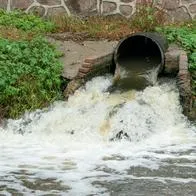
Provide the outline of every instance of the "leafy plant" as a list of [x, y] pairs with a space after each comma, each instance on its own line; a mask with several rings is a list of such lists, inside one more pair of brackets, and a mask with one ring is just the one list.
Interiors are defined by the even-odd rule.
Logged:
[[194, 19], [194, 21], [187, 23], [179, 25], [172, 25], [161, 28], [157, 28], [157, 31], [162, 32], [165, 34], [169, 42], [177, 43], [179, 45], [186, 51], [188, 55], [189, 65], [189, 69], [191, 73], [192, 77], [192, 94], [196, 96], [196, 22]]
[[50, 103], [56, 100], [61, 98], [61, 82], [60, 77], [62, 69], [62, 65], [60, 64], [58, 59], [59, 55], [55, 50], [55, 48], [44, 39], [40, 37], [37, 37], [30, 41], [12, 41], [5, 39], [0, 39], [0, 107], [4, 114], [4, 117], [9, 118], [14, 118], [18, 117], [22, 114], [27, 110], [33, 110], [39, 108], [45, 107]]
[[138, 3], [136, 7], [136, 11], [131, 20], [132, 29], [133, 28], [137, 30], [135, 31], [146, 31], [146, 32], [150, 31], [154, 31], [157, 26], [165, 25], [163, 24], [166, 22], [166, 18], [164, 9], [160, 8], [155, 6], [154, 1], [152, 1], [144, 0], [139, 3]]
[[157, 28], [157, 31], [162, 32], [165, 34], [169, 42], [177, 43], [179, 45], [185, 50], [187, 51], [190, 65], [190, 70], [196, 70], [196, 30], [195, 21], [194, 21], [190, 24], [186, 24], [179, 26], [173, 26], [175, 25], [168, 26], [161, 28]]
[[0, 9], [0, 26], [11, 27], [13, 27], [22, 30], [26, 32], [28, 31], [40, 33], [51, 32], [53, 29], [54, 31], [55, 26], [52, 22], [43, 20], [43, 19], [39, 17], [32, 14], [27, 14], [24, 12], [18, 10], [10, 12], [8, 12], [4, 11], [6, 10]]

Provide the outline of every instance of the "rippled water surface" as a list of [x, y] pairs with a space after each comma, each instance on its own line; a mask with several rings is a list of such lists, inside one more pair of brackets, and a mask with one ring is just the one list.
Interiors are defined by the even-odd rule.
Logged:
[[66, 102], [58, 102], [49, 108], [44, 110], [31, 113], [18, 120], [9, 120], [4, 127], [0, 128], [0, 195], [74, 195], [111, 195], [132, 196], [187, 195], [196, 195], [196, 134], [195, 127], [191, 125], [181, 113], [178, 92], [175, 85], [172, 81], [151, 87], [147, 87], [144, 91], [139, 92], [133, 91], [108, 93], [107, 89], [112, 83], [112, 78], [108, 76], [95, 78], [86, 84], [84, 88], [80, 89]]

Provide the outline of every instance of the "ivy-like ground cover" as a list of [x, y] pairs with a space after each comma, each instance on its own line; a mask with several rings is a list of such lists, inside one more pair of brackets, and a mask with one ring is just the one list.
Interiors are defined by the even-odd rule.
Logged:
[[[52, 31], [54, 28], [54, 24], [31, 14], [29, 15], [19, 11], [16, 11], [7, 13], [0, 9], [0, 25], [4, 28], [0, 28], [0, 115], [1, 118], [17, 118], [25, 112], [48, 106], [52, 102], [61, 98], [61, 89], [60, 91], [61, 83], [60, 77], [62, 70], [62, 66], [59, 61], [59, 54], [51, 44], [47, 40], [43, 38], [42, 34]], [[9, 28], [10, 36], [3, 32], [8, 30]]]
[[185, 23], [182, 25], [172, 25], [160, 28], [157, 28], [157, 30], [163, 32], [166, 36], [169, 42], [172, 43], [176, 43], [186, 51], [188, 55], [189, 65], [189, 71], [191, 72], [192, 78], [192, 93], [195, 97], [196, 95], [196, 20], [193, 20], [193, 21], [189, 23]]

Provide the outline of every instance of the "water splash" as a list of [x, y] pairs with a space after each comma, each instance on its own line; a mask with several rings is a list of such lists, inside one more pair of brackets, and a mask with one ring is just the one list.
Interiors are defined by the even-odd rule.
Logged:
[[140, 77], [144, 77], [147, 81], [148, 83], [150, 83], [148, 84], [153, 86], [157, 84], [158, 76], [161, 65], [157, 65], [159, 66], [154, 67], [151, 69], [147, 71], [143, 74], [140, 75]]
[[[87, 83], [84, 88], [79, 89], [67, 102], [57, 102], [49, 108], [31, 113], [26, 113], [20, 120], [9, 120], [4, 128], [0, 127], [0, 137], [1, 141], [0, 146], [1, 157], [0, 162], [0, 186], [0, 194], [8, 195], [10, 194], [37, 195], [51, 194], [64, 195], [88, 195], [92, 194], [105, 195], [110, 195], [109, 187], [113, 187], [113, 182], [132, 182], [145, 180], [149, 182], [149, 187], [158, 182], [164, 182], [165, 186], [169, 186], [167, 182], [184, 183], [191, 187], [191, 183], [196, 183], [193, 175], [196, 173], [194, 163], [196, 160], [196, 153], [195, 149], [196, 135], [195, 128], [190, 125], [186, 118], [182, 115], [178, 92], [176, 88], [175, 82], [171, 81], [160, 85], [150, 86], [143, 91], [137, 92], [132, 90], [125, 92], [116, 92], [111, 94], [107, 91], [108, 87], [112, 85], [112, 76], [98, 77]], [[174, 173], [181, 170], [182, 166], [188, 168], [190, 172], [186, 176], [180, 175], [187, 172]], [[113, 139], [120, 131], [123, 131], [122, 140]], [[174, 166], [173, 177], [164, 170], [165, 166], [168, 171]], [[179, 163], [181, 166], [176, 165], [172, 163]], [[140, 191], [146, 191], [142, 187]], [[129, 138], [127, 140], [126, 133]]]

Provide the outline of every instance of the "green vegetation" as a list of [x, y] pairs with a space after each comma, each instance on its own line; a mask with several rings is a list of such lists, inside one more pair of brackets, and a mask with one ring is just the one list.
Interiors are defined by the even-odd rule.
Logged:
[[77, 34], [80, 34], [78, 39], [101, 39], [118, 40], [132, 33], [140, 31], [155, 31], [163, 32], [167, 37], [170, 42], [175, 42], [185, 49], [188, 53], [190, 68], [193, 80], [192, 84], [193, 90], [193, 94], [196, 95], [196, 24], [194, 20], [192, 23], [180, 25], [174, 24], [171, 25], [165, 24], [165, 17], [162, 10], [153, 7], [153, 4], [147, 2], [137, 7], [134, 17], [131, 20], [126, 18], [113, 16], [103, 17], [99, 16], [86, 18], [70, 17], [66, 15], [55, 16], [49, 22], [31, 14], [27, 14], [20, 11], [6, 12], [0, 9], [0, 118], [17, 118], [27, 110], [31, 111], [39, 108], [46, 107], [54, 101], [62, 98], [60, 74], [61, 76], [62, 65], [58, 62], [59, 54], [51, 44], [42, 37], [47, 33], [72, 32], [74, 40], [77, 40]]
[[31, 14], [30, 15], [17, 11], [7, 13], [1, 10], [0, 13], [0, 23], [1, 27], [0, 32], [0, 108], [1, 118], [17, 118], [28, 110], [30, 111], [47, 106], [54, 101], [59, 99], [62, 97], [60, 76], [62, 71], [62, 66], [58, 60], [59, 54], [51, 44], [40, 35], [54, 29], [54, 24], [50, 22], [45, 21], [42, 19]]
[[95, 39], [95, 40], [99, 39], [118, 40], [129, 34], [133, 33], [133, 28], [132, 28], [129, 20], [123, 17], [117, 16], [119, 17], [113, 16], [93, 16], [86, 18], [82, 18], [84, 19], [75, 16], [59, 15], [60, 16], [56, 16], [51, 19], [55, 24], [56, 28], [55, 32], [70, 32], [72, 33], [74, 37], [73, 36], [74, 41], [76, 39], [78, 34], [79, 34], [79, 39]]
[[4, 10], [0, 10], [0, 26], [9, 27], [13, 27], [24, 31], [27, 32], [29, 31], [39, 33], [51, 32], [55, 27], [53, 23], [48, 21], [44, 21], [43, 19], [32, 14], [27, 14], [21, 11], [17, 10], [18, 11], [7, 12]]
[[153, 3], [145, 0], [136, 7], [136, 11], [131, 19], [126, 18], [121, 16], [93, 16], [84, 18], [80, 18], [76, 16], [58, 15], [54, 16], [51, 20], [56, 26], [55, 32], [69, 32], [73, 33], [73, 35], [77, 37], [77, 33], [81, 33], [80, 40], [84, 34], [84, 39], [88, 38], [93, 39], [99, 39], [118, 40], [122, 38], [135, 32], [150, 31], [154, 31], [156, 27], [164, 25], [166, 18], [164, 11], [162, 9], [154, 7]]
[[185, 50], [187, 51], [189, 58], [190, 66], [190, 70], [196, 70], [196, 21], [191, 22], [193, 23], [185, 24], [180, 26], [176, 26], [172, 25], [173, 26], [167, 26], [163, 28], [159, 28], [156, 30], [163, 32], [166, 36], [169, 42], [173, 43], [177, 43], [179, 45]]
[[186, 51], [188, 55], [189, 65], [189, 69], [192, 74], [192, 92], [195, 97], [196, 95], [196, 21], [192, 21], [191, 23], [186, 23], [182, 25], [172, 25], [161, 28], [157, 28], [157, 29], [159, 32], [163, 32], [166, 36], [169, 42], [178, 44], [180, 46]]
[[53, 46], [49, 45], [47, 41], [42, 38], [35, 38], [29, 42], [27, 41], [11, 41], [4, 39], [0, 39], [0, 90], [1, 94], [0, 99], [1, 106], [5, 109], [6, 114], [4, 115], [7, 117], [17, 117], [22, 114], [26, 110], [32, 110], [46, 106], [53, 101], [60, 98], [61, 94], [60, 90], [60, 86], [61, 82], [59, 77], [61, 72], [62, 67], [58, 60], [58, 55], [54, 50]]
[[135, 14], [134, 15], [130, 22], [131, 23], [131, 27], [135, 29], [135, 31], [139, 31], [146, 32], [155, 31], [156, 27], [164, 25], [166, 21], [166, 16], [164, 10], [160, 8], [154, 6], [154, 5], [153, 1], [149, 2], [148, 0], [143, 0], [143, 2], [137, 5]]

